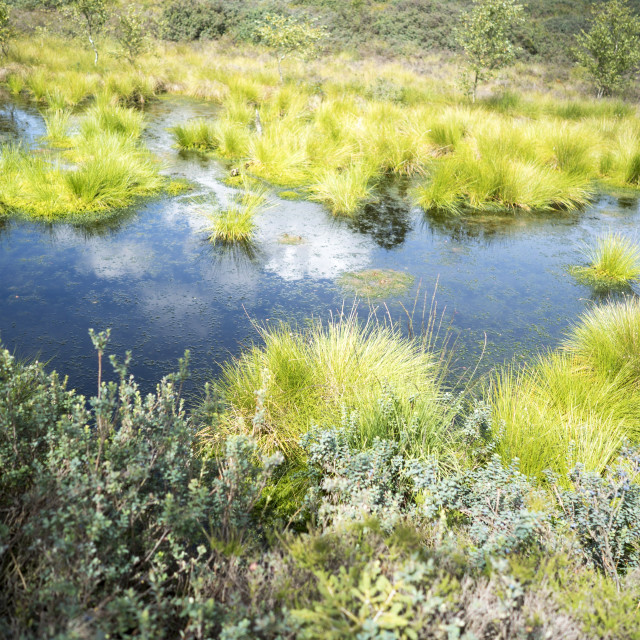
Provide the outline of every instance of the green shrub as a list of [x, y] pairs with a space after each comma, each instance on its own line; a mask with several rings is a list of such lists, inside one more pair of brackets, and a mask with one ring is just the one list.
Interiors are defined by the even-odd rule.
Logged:
[[172, 41], [191, 41], [199, 39], [214, 39], [220, 36], [226, 31], [228, 24], [228, 17], [222, 4], [216, 1], [206, 0], [180, 0], [166, 5], [163, 9], [161, 24], [161, 35], [164, 39]]
[[[221, 554], [240, 549], [253, 532], [253, 507], [277, 458], [261, 460], [254, 444], [240, 437], [228, 439], [220, 458], [198, 459], [192, 453], [193, 433], [179, 400], [177, 384], [185, 378], [185, 365], [178, 376], [166, 378], [158, 385], [156, 393], [143, 398], [124, 365], [112, 360], [120, 381], [100, 384], [98, 395], [86, 407], [84, 399], [67, 390], [55, 374], [47, 375], [40, 364], [22, 365], [3, 349], [0, 355], [0, 633], [8, 637], [134, 637], [137, 630], [147, 637], [170, 637], [173, 629], [191, 635], [206, 628], [211, 635], [218, 625], [211, 600], [193, 598], [207, 585]], [[92, 335], [101, 358], [108, 336]]]

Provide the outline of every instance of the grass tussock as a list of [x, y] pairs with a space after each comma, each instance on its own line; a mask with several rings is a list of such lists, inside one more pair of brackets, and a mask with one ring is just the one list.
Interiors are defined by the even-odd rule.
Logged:
[[505, 461], [518, 457], [525, 473], [541, 477], [546, 468], [564, 475], [579, 459], [591, 471], [602, 472], [617, 453], [624, 440], [640, 441], [640, 355], [640, 303], [634, 298], [623, 302], [597, 307], [583, 316], [570, 333], [561, 352], [542, 357], [534, 364], [522, 370], [506, 369], [495, 376], [490, 386], [489, 395], [494, 417], [501, 430], [499, 450]]
[[578, 278], [592, 284], [608, 286], [625, 285], [640, 277], [640, 249], [633, 241], [617, 233], [610, 233], [597, 239], [595, 243], [583, 249], [583, 253], [588, 265], [575, 267], [571, 270]]
[[324, 323], [315, 322], [304, 330], [284, 325], [258, 327], [263, 346], [254, 346], [223, 368], [219, 387], [230, 408], [227, 429], [253, 433], [267, 450], [280, 449], [289, 454], [296, 453], [300, 436], [316, 425], [324, 426], [339, 425], [344, 412], [353, 414], [359, 446], [364, 447], [378, 437], [399, 439], [407, 449], [419, 456], [445, 449], [451, 418], [451, 403], [444, 403], [442, 382], [443, 368], [439, 354], [429, 351], [419, 342], [402, 337], [393, 327], [371, 320], [362, 325], [353, 314]]
[[623, 382], [636, 392], [640, 389], [640, 301], [634, 297], [624, 301], [595, 307], [583, 316], [572, 330], [565, 344], [566, 350], [575, 355], [582, 367], [596, 375], [610, 380]]
[[92, 107], [81, 121], [78, 134], [69, 136], [69, 111], [52, 110], [46, 114], [47, 140], [53, 147], [66, 147], [63, 155], [47, 151], [36, 156], [19, 147], [4, 146], [0, 155], [0, 170], [4, 179], [0, 182], [0, 204], [5, 211], [12, 211], [39, 219], [54, 220], [124, 207], [130, 204], [134, 199], [159, 192], [165, 184], [152, 157], [138, 142], [143, 129], [143, 118], [140, 113], [115, 105], [99, 103]]
[[218, 243], [226, 245], [251, 244], [256, 229], [255, 216], [264, 209], [267, 201], [267, 189], [262, 186], [252, 184], [243, 176], [244, 191], [235, 198], [235, 202], [229, 207], [216, 213], [211, 216], [212, 224], [208, 229], [210, 241], [214, 244]]

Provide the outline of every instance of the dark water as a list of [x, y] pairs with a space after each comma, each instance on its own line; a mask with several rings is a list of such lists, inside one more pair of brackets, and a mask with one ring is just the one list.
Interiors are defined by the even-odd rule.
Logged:
[[[112, 327], [111, 352], [120, 355], [130, 348], [134, 359], [133, 369], [144, 391], [150, 391], [161, 376], [173, 371], [185, 349], [191, 349], [195, 390], [215, 373], [220, 363], [257, 336], [253, 323], [281, 319], [303, 322], [311, 316], [324, 318], [354, 297], [340, 289], [336, 279], [344, 272], [376, 267], [403, 270], [416, 276], [415, 284], [406, 295], [386, 301], [389, 315], [399, 320], [406, 316], [401, 305], [410, 310], [418, 292], [427, 292], [429, 302], [437, 282], [437, 308], [452, 325], [460, 366], [474, 366], [487, 341], [481, 371], [505, 360], [528, 358], [536, 350], [557, 345], [569, 325], [600, 295], [574, 281], [566, 268], [581, 261], [579, 246], [612, 229], [635, 238], [639, 212], [637, 201], [604, 197], [583, 213], [505, 216], [474, 216], [452, 220], [431, 217], [402, 205], [391, 189], [354, 221], [335, 221], [319, 204], [274, 198], [275, 206], [259, 215], [257, 240], [253, 252], [228, 252], [209, 243], [205, 232], [212, 203], [225, 204], [235, 191], [221, 182], [225, 172], [216, 162], [177, 153], [166, 127], [194, 116], [211, 114], [211, 107], [173, 98], [151, 106], [147, 144], [165, 162], [165, 173], [189, 178], [197, 188], [187, 195], [148, 201], [100, 227], [49, 226], [13, 220], [0, 222], [0, 336], [5, 346], [22, 357], [37, 357], [70, 377], [70, 385], [85, 394], [94, 393], [97, 363], [87, 329]], [[0, 141], [20, 140], [35, 147], [44, 130], [38, 114], [20, 107], [0, 107]], [[284, 233], [303, 236], [305, 244], [281, 245], [277, 239]], [[414, 317], [419, 324], [423, 310], [421, 301]], [[379, 313], [388, 313], [379, 301]]]

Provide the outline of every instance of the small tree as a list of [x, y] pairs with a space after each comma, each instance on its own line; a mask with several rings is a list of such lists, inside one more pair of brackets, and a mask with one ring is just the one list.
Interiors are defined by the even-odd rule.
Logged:
[[7, 54], [8, 43], [12, 34], [9, 22], [10, 12], [10, 8], [5, 0], [0, 0], [0, 50], [5, 57]]
[[72, 0], [69, 4], [69, 10], [72, 18], [80, 30], [84, 32], [88, 40], [95, 55], [93, 64], [97, 65], [99, 56], [96, 41], [97, 37], [101, 34], [104, 29], [110, 14], [110, 10], [114, 0]]
[[473, 0], [474, 5], [471, 11], [462, 17], [462, 23], [457, 32], [457, 39], [464, 52], [465, 58], [465, 70], [463, 80], [466, 89], [475, 102], [478, 83], [490, 78], [499, 70], [513, 63], [518, 50], [513, 43], [511, 35], [515, 27], [523, 21], [523, 6], [512, 0]]
[[626, 0], [610, 0], [604, 4], [593, 5], [591, 24], [588, 32], [582, 31], [577, 38], [578, 45], [574, 52], [579, 64], [587, 71], [595, 85], [598, 97], [607, 96], [624, 88], [640, 63], [640, 18], [632, 13]]
[[118, 45], [118, 55], [124, 58], [133, 66], [137, 58], [147, 52], [151, 49], [151, 41], [146, 31], [146, 27], [145, 22], [141, 14], [136, 10], [134, 6], [130, 6], [127, 11], [119, 16], [118, 26], [115, 31], [114, 37]]
[[281, 63], [287, 56], [298, 55], [309, 57], [316, 52], [318, 43], [324, 36], [324, 28], [314, 27], [309, 21], [299, 21], [291, 17], [270, 14], [265, 17], [264, 21], [258, 28], [256, 32], [260, 40], [267, 46], [275, 50], [280, 79], [282, 83], [283, 77]]

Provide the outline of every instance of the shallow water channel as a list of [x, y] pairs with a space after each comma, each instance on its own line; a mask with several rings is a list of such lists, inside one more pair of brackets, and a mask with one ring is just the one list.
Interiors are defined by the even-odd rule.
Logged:
[[[218, 162], [175, 151], [168, 127], [191, 117], [212, 115], [212, 106], [170, 97], [149, 106], [146, 143], [162, 160], [167, 174], [188, 178], [196, 187], [188, 194], [145, 201], [103, 225], [80, 227], [0, 220], [0, 339], [17, 356], [41, 359], [68, 376], [70, 385], [86, 395], [94, 393], [97, 368], [87, 329], [112, 327], [111, 352], [122, 356], [127, 348], [133, 352], [133, 371], [146, 393], [162, 375], [172, 372], [185, 349], [192, 350], [193, 390], [214, 375], [220, 363], [258, 337], [253, 324], [284, 319], [302, 323], [310, 317], [326, 318], [344, 305], [350, 308], [355, 296], [341, 288], [337, 280], [345, 272], [376, 268], [402, 270], [416, 277], [408, 293], [374, 302], [379, 314], [404, 322], [418, 295], [414, 323], [422, 322], [422, 297], [426, 294], [428, 307], [437, 282], [437, 310], [451, 326], [458, 366], [474, 367], [483, 351], [479, 372], [506, 360], [528, 358], [538, 350], [558, 345], [569, 325], [600, 295], [573, 280], [567, 266], [581, 263], [580, 246], [611, 230], [636, 238], [640, 209], [637, 200], [604, 196], [583, 212], [438, 218], [407, 207], [390, 189], [355, 220], [335, 220], [320, 204], [272, 198], [275, 205], [259, 215], [257, 239], [254, 252], [230, 252], [210, 244], [205, 231], [210, 222], [206, 214], [214, 201], [224, 206], [235, 191], [221, 182], [226, 172]], [[0, 142], [18, 141], [35, 148], [45, 130], [41, 117], [31, 107], [0, 104]], [[283, 233], [302, 236], [304, 244], [289, 245], [278, 242]], [[370, 306], [361, 300], [360, 313], [366, 316]]]

